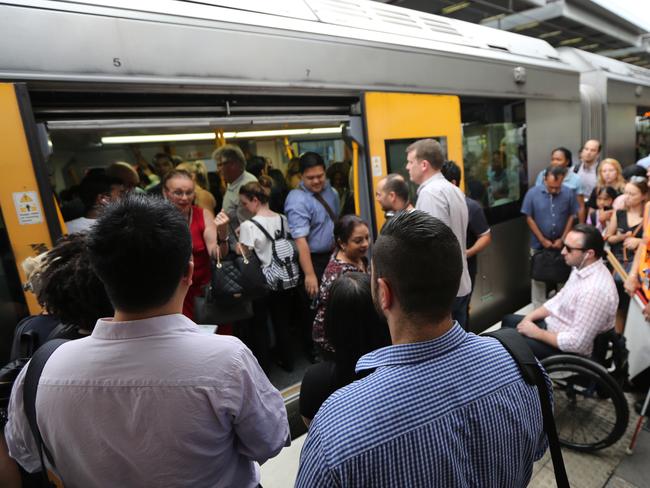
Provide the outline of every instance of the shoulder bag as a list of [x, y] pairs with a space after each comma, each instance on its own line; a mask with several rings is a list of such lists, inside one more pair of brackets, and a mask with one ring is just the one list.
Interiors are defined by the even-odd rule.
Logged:
[[220, 303], [231, 303], [239, 300], [243, 297], [251, 299], [261, 298], [268, 293], [267, 283], [262, 271], [260, 262], [254, 252], [248, 252], [238, 241], [237, 246], [241, 254], [230, 251], [222, 260], [218, 252], [216, 258], [212, 260], [211, 295], [214, 301]]
[[492, 337], [498, 340], [513, 358], [527, 384], [536, 386], [540, 402], [544, 429], [546, 433], [554, 469], [556, 481], [558, 488], [566, 488], [570, 487], [563, 459], [554, 419], [549, 390], [540, 365], [525, 341], [516, 330], [503, 328], [493, 332], [482, 335]]

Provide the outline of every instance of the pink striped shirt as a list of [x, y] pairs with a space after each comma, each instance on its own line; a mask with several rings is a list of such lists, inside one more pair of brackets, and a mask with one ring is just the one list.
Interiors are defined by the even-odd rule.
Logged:
[[594, 340], [597, 335], [614, 327], [615, 316], [618, 305], [618, 295], [612, 274], [600, 260], [582, 269], [574, 268], [566, 284], [554, 297], [547, 301], [543, 306], [552, 314], [545, 319], [548, 330], [557, 334], [558, 348], [565, 352], [576, 353], [585, 356], [591, 356]]

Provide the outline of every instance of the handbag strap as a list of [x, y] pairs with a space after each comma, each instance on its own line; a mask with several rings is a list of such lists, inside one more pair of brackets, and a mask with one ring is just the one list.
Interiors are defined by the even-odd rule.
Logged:
[[325, 209], [329, 216], [333, 223], [337, 221], [337, 219], [336, 215], [332, 209], [320, 193], [313, 193], [314, 197]]
[[44, 461], [44, 453], [52, 466], [55, 466], [53, 458], [43, 441], [37, 421], [36, 408], [36, 400], [38, 385], [40, 379], [46, 363], [57, 348], [69, 341], [65, 339], [53, 339], [44, 343], [35, 353], [28, 365], [24, 380], [23, 395], [24, 410], [33, 435], [37, 443], [38, 447], [44, 481], [47, 486], [52, 486], [47, 476], [47, 470]]
[[524, 379], [528, 384], [536, 386], [540, 402], [544, 427], [547, 437], [555, 474], [556, 481], [558, 488], [570, 488], [557, 433], [547, 384], [541, 368], [537, 360], [529, 346], [516, 330], [505, 328], [482, 335], [496, 338], [509, 353], [518, 365]]

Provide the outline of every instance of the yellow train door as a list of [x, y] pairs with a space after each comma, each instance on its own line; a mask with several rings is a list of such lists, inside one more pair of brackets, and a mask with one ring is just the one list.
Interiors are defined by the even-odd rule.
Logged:
[[[408, 179], [405, 167], [406, 163], [406, 147], [416, 140], [424, 138], [434, 138], [442, 144], [447, 159], [455, 161], [462, 168], [462, 137], [460, 101], [458, 96], [372, 92], [365, 92], [363, 99], [363, 109], [367, 134], [367, 143], [373, 196], [378, 182], [389, 173], [401, 173]], [[378, 230], [382, 228], [385, 218], [384, 213], [377, 201], [373, 198], [376, 222]]]
[[40, 308], [33, 294], [22, 291], [21, 284], [25, 282], [25, 276], [20, 263], [29, 256], [34, 256], [50, 248], [52, 244], [61, 234], [61, 225], [45, 165], [45, 156], [40, 144], [26, 86], [22, 84], [0, 83], [0, 146], [3, 150], [0, 156], [0, 207], [1, 211], [0, 228], [0, 243], [2, 255], [0, 274], [0, 291], [2, 295], [2, 303], [0, 339], [0, 357], [6, 357], [17, 320], [28, 313], [38, 313]]

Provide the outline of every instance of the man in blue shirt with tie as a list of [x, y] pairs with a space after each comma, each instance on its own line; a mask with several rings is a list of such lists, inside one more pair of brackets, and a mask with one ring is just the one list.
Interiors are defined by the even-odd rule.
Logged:
[[461, 250], [454, 233], [438, 219], [418, 210], [397, 215], [385, 225], [374, 247], [372, 262], [373, 296], [377, 309], [386, 316], [393, 345], [366, 354], [357, 362], [356, 372], [370, 372], [367, 376], [333, 393], [322, 406], [312, 422], [302, 451], [296, 486], [301, 488], [377, 486], [440, 487], [473, 486], [501, 488], [526, 486], [531, 477], [534, 461], [542, 457], [547, 447], [537, 389], [525, 383], [512, 357], [495, 339], [480, 337], [464, 331], [450, 316], [463, 268]]

